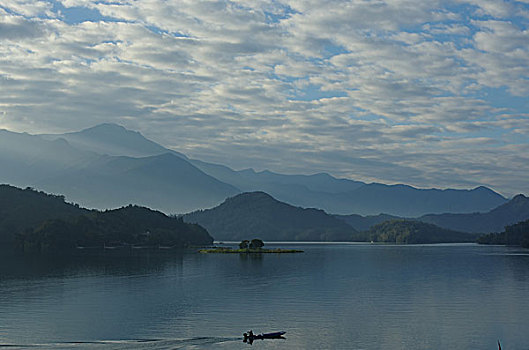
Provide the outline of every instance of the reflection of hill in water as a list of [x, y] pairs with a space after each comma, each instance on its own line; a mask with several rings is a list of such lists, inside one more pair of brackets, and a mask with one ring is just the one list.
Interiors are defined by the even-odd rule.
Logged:
[[126, 252], [117, 250], [107, 251], [99, 248], [98, 252], [92, 252], [88, 254], [76, 256], [53, 256], [23, 255], [0, 251], [0, 280], [11, 279], [34, 279], [57, 278], [98, 275], [122, 276], [152, 274], [161, 273], [168, 268], [177, 269], [182, 266], [185, 250], [172, 250], [168, 251], [143, 249]]

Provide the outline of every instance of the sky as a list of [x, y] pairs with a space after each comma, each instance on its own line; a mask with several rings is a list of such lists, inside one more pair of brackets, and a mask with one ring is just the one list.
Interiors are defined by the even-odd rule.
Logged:
[[507, 196], [529, 191], [529, 0], [508, 1], [496, 0], [267, 0], [213, 1], [183, 0], [52, 0], [1, 0], [0, 5], [0, 129], [32, 133], [54, 133], [78, 130], [106, 122], [116, 123], [132, 129], [161, 144], [197, 159], [224, 164], [236, 169], [250, 168], [287, 173], [329, 173], [335, 176], [370, 182], [404, 183], [423, 188], [472, 188], [483, 184]]

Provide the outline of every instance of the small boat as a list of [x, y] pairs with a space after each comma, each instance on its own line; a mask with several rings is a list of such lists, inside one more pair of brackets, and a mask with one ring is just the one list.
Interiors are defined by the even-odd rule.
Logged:
[[287, 333], [284, 331], [268, 333], [256, 334], [255, 336], [251, 330], [250, 332], [246, 333], [243, 334], [244, 339], [242, 340], [245, 342], [253, 342], [254, 340], [261, 339], [261, 340], [266, 339], [284, 339], [283, 335]]
[[260, 334], [255, 336], [256, 339], [270, 339], [279, 338], [283, 336], [283, 335], [287, 333], [285, 331], [282, 331], [278, 332], [266, 333]]

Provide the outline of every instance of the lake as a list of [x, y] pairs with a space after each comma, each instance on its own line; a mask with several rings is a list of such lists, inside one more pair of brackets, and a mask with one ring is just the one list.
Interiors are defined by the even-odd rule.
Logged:
[[[160, 254], [143, 253], [137, 256], [113, 256], [57, 258], [11, 256], [3, 253], [0, 259], [0, 348], [74, 349], [247, 349], [251, 347], [259, 349], [497, 349], [497, 339], [501, 340], [503, 349], [529, 349], [529, 249], [468, 244], [408, 246], [360, 244], [281, 244], [280, 247], [302, 249], [302, 254], [265, 254], [261, 256], [229, 254], [199, 254], [194, 251]], [[242, 342], [241, 334], [249, 329], [256, 333], [286, 330], [286, 340], [256, 340], [252, 346]]]

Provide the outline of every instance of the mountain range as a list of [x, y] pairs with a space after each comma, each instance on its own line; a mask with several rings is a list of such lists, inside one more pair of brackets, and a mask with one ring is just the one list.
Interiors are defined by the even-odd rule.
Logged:
[[[157, 155], [137, 157], [117, 155], [113, 151], [108, 154], [95, 153], [97, 143], [114, 151], [126, 148], [131, 153], [140, 154], [147, 145], [151, 147], [147, 151], [152, 151], [156, 146], [138, 134], [118, 126], [105, 124], [79, 133], [65, 134], [66, 138], [15, 133], [4, 130], [0, 131], [0, 161], [3, 165], [0, 169], [0, 182], [22, 187], [30, 186], [47, 192], [64, 194], [69, 201], [78, 203], [85, 207], [101, 209], [114, 208], [129, 204], [139, 204], [169, 213], [189, 212], [198, 208], [216, 206], [227, 197], [236, 194], [239, 190], [204, 173], [175, 152], [166, 151]], [[83, 145], [87, 146], [83, 149], [79, 149]]]
[[[471, 233], [487, 233], [503, 231], [506, 226], [512, 225], [529, 219], [529, 198], [521, 194], [516, 196], [509, 201], [485, 213], [456, 214], [452, 213], [438, 214], [429, 214], [413, 219], [413, 220], [435, 225], [442, 228], [455, 231]], [[335, 217], [345, 222], [360, 232], [368, 230], [373, 226], [392, 220], [409, 220], [410, 218], [401, 217], [385, 214], [366, 216], [353, 214], [351, 215], [335, 215]]]
[[420, 189], [405, 185], [389, 185], [336, 178], [326, 173], [307, 175], [287, 175], [266, 171], [257, 172], [251, 169], [234, 170], [226, 166], [188, 158], [183, 154], [166, 148], [146, 138], [139, 133], [114, 124], [102, 124], [82, 131], [62, 134], [31, 135], [0, 130], [0, 162], [4, 165], [0, 169], [0, 183], [7, 183], [22, 187], [30, 186], [50, 192], [64, 194], [69, 201], [77, 202], [83, 206], [101, 209], [113, 208], [131, 203], [148, 206], [167, 213], [184, 213], [216, 206], [227, 198], [243, 192], [263, 191], [282, 201], [294, 206], [319, 208], [333, 214], [347, 214], [376, 215], [383, 213], [397, 216], [416, 217], [427, 214], [486, 212], [507, 202], [506, 198], [484, 186], [468, 190], [442, 189]]
[[521, 194], [519, 194], [506, 203], [484, 213], [456, 214], [451, 213], [445, 214], [432, 214], [421, 216], [418, 220], [428, 223], [434, 224], [444, 228], [459, 231], [477, 233], [486, 233], [503, 231], [505, 227], [529, 219], [529, 198]]
[[492, 232], [499, 232], [507, 226], [529, 219], [529, 198], [519, 195], [508, 202], [486, 213], [427, 215], [419, 218], [409, 219], [384, 214], [372, 216], [348, 215], [331, 215], [320, 209], [296, 207], [280, 201], [263, 192], [248, 192], [231, 197], [215, 208], [197, 211], [184, 215], [184, 221], [198, 224], [204, 227], [218, 240], [241, 240], [255, 237], [270, 241], [367, 241], [411, 244], [422, 243], [474, 242], [478, 236]]
[[330, 215], [319, 209], [295, 207], [279, 201], [264, 192], [251, 192], [241, 194], [227, 199], [223, 204], [211, 209], [201, 210], [188, 214], [183, 217], [186, 222], [199, 224], [204, 227], [218, 240], [236, 241], [255, 237], [268, 241], [350, 241], [381, 242], [407, 244], [428, 243], [474, 242], [479, 234], [456, 231], [440, 227], [436, 225], [415, 220], [396, 219], [390, 216], [377, 216], [365, 221], [385, 220], [358, 231], [338, 216]]

